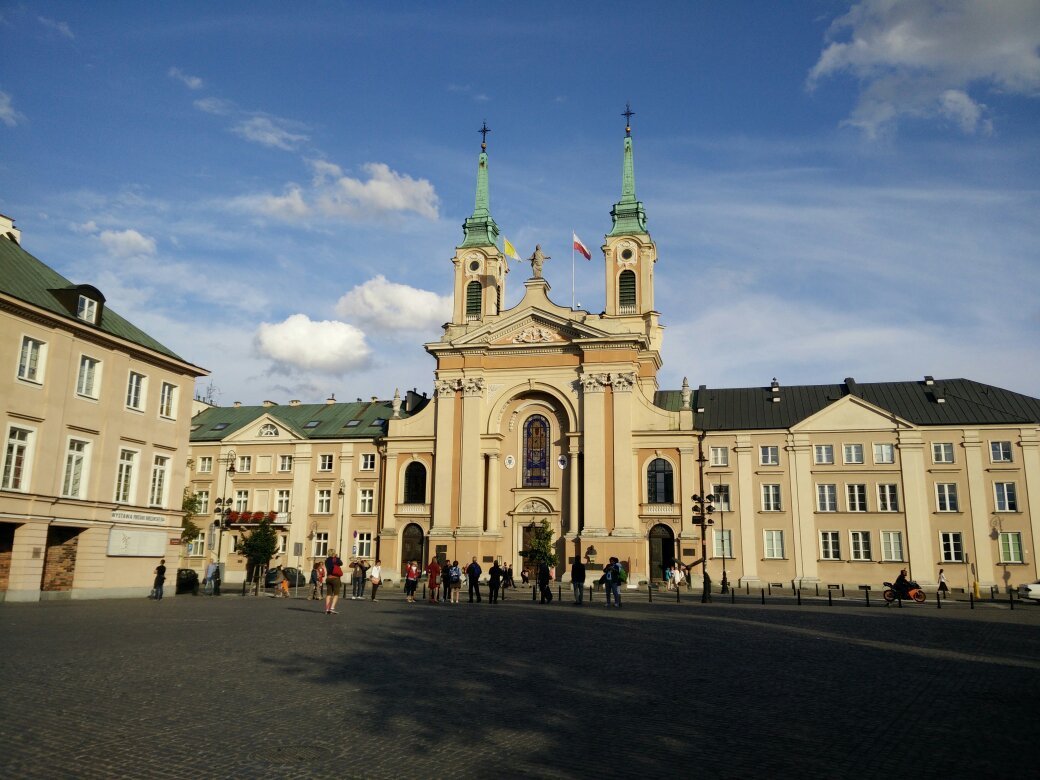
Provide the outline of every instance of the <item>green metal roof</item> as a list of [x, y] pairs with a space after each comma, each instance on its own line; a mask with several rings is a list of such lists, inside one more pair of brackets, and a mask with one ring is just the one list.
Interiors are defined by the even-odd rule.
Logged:
[[[89, 324], [77, 319], [52, 291], [75, 287], [73, 283], [10, 240], [0, 239], [0, 291], [25, 302], [42, 308], [85, 327], [93, 327]], [[114, 312], [106, 303], [102, 309], [100, 323], [94, 327], [103, 332], [132, 342], [181, 361], [184, 359]]]
[[[774, 403], [771, 387], [717, 389], [702, 387], [695, 391], [692, 403], [694, 410], [703, 408], [704, 412], [695, 415], [694, 427], [700, 430], [781, 430], [790, 428], [847, 395], [854, 395], [911, 423], [922, 426], [1003, 425], [1040, 424], [1040, 400], [1004, 389], [965, 379], [935, 379], [932, 384], [920, 381], [859, 384], [850, 378], [841, 384], [823, 385], [779, 386], [779, 402]], [[666, 390], [655, 393], [654, 405], [670, 411], [678, 411], [681, 406], [681, 391]]]

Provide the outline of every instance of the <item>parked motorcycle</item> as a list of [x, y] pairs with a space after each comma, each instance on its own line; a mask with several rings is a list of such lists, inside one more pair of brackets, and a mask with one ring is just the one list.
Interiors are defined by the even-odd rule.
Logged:
[[[903, 598], [911, 599], [917, 603], [924, 603], [926, 600], [926, 594], [914, 580], [907, 583], [907, 593]], [[883, 597], [885, 601], [890, 603], [901, 598], [896, 592], [892, 583], [888, 582], [884, 582], [885, 589], [883, 592]]]

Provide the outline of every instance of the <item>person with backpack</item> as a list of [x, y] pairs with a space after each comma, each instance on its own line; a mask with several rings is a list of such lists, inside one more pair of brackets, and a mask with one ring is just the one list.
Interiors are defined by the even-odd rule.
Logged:
[[469, 586], [469, 603], [473, 603], [474, 599], [474, 592], [476, 595], [476, 602], [481, 603], [480, 583], [479, 578], [482, 572], [482, 570], [478, 563], [476, 556], [473, 556], [471, 564], [468, 565], [466, 570]]
[[343, 575], [343, 561], [334, 551], [330, 551], [329, 555], [324, 564], [327, 575], [326, 582], [325, 609], [325, 614], [337, 614], [335, 608], [338, 601], [341, 584], [341, 579]]
[[449, 570], [449, 576], [451, 599], [452, 604], [458, 604], [461, 590], [462, 573], [457, 560], [454, 560]]
[[604, 568], [604, 579], [606, 599], [606, 606], [611, 607], [611, 594], [613, 594], [614, 600], [614, 604], [617, 608], [621, 608], [621, 601], [619, 587], [623, 581], [624, 571], [616, 557], [611, 557], [608, 563]]

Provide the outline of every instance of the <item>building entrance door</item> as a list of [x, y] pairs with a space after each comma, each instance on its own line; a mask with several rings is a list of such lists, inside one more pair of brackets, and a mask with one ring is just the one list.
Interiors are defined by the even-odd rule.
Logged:
[[400, 565], [402, 576], [407, 565], [412, 560], [417, 561], [421, 572], [424, 567], [424, 536], [423, 529], [415, 523], [410, 523], [404, 528], [401, 538], [401, 560]]
[[675, 546], [674, 535], [670, 527], [658, 524], [651, 529], [649, 536], [650, 556], [650, 576], [652, 580], [665, 580], [665, 569], [670, 569], [675, 561]]

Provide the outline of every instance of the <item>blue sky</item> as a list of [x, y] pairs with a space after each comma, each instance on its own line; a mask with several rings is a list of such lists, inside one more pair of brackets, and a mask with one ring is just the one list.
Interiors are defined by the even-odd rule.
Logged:
[[[2, 3], [0, 11], [0, 212], [15, 218], [25, 248], [76, 282], [96, 283], [113, 308], [192, 362], [209, 369], [217, 403], [390, 397], [396, 388], [431, 388], [434, 364], [420, 345], [438, 338], [451, 291], [453, 251], [472, 206], [480, 122], [488, 121], [492, 214], [524, 257], [540, 242], [554, 301], [571, 302], [570, 231], [593, 249], [593, 262], [578, 264], [577, 300], [593, 313], [603, 309], [602, 239], [619, 193], [624, 105], [632, 103], [637, 189], [659, 250], [655, 298], [666, 328], [661, 385], [759, 386], [775, 376], [784, 384], [966, 376], [1040, 397], [1040, 219], [1040, 5], [1033, 1], [806, 2], [375, 3]], [[515, 264], [507, 280], [507, 306], [519, 300], [528, 266]]]

